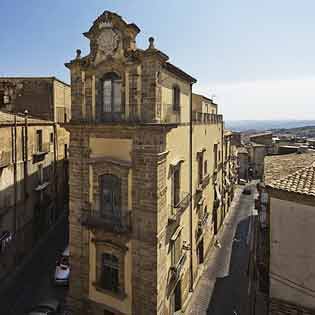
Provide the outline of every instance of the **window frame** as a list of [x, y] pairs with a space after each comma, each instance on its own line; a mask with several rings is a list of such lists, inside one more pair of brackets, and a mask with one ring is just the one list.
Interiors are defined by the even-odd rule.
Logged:
[[172, 103], [173, 111], [180, 111], [180, 107], [181, 91], [179, 85], [175, 84], [172, 88]]
[[[122, 78], [115, 72], [108, 72], [102, 77], [101, 82], [101, 110], [102, 114], [120, 114], [123, 112], [122, 99], [123, 99], [122, 94]], [[105, 103], [105, 82], [109, 82], [110, 84], [110, 102], [109, 104]], [[120, 101], [119, 99], [119, 104], [116, 104], [115, 99], [116, 88], [117, 90], [118, 88], [119, 93]], [[119, 107], [119, 111], [117, 111], [118, 105]], [[106, 110], [109, 109], [111, 110]]]

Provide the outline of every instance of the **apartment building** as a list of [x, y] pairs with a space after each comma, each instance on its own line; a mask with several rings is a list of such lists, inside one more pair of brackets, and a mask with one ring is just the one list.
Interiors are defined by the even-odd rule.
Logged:
[[29, 254], [35, 243], [44, 236], [51, 226], [58, 218], [67, 205], [68, 185], [68, 168], [67, 155], [69, 140], [69, 132], [52, 122], [33, 118], [27, 115], [15, 115], [0, 111], [0, 279], [4, 278], [20, 264], [25, 256]]
[[54, 77], [0, 77], [0, 110], [10, 111], [16, 113], [23, 113], [26, 109], [35, 117], [60, 123], [68, 122], [71, 117], [71, 90], [68, 84]]
[[83, 58], [79, 49], [75, 59], [65, 65], [71, 70], [72, 118], [67, 128], [70, 132], [70, 239], [71, 273], [69, 301], [77, 314], [138, 315], [159, 314], [178, 314], [185, 308], [202, 272], [204, 259], [211, 248], [231, 201], [235, 176], [234, 153], [231, 134], [224, 135], [222, 114], [203, 111], [205, 97], [193, 97], [192, 86], [197, 80], [168, 61], [169, 57], [155, 47], [154, 38], [149, 38], [149, 48], [139, 49], [136, 45], [136, 37], [140, 30], [135, 24], [126, 22], [117, 14], [105, 11], [84, 35], [90, 40], [91, 52]]

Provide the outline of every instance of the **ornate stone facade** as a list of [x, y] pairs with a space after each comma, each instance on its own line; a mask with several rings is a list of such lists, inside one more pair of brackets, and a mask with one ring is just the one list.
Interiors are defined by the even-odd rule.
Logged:
[[[75, 59], [65, 65], [71, 70], [72, 106], [72, 119], [68, 127], [71, 133], [70, 154], [70, 239], [71, 267], [70, 302], [75, 310], [75, 314], [122, 314], [126, 315], [171, 314], [184, 309], [188, 303], [189, 291], [193, 290], [202, 271], [204, 257], [210, 249], [215, 234], [221, 225], [227, 212], [226, 197], [230, 200], [230, 190], [223, 188], [224, 179], [223, 175], [224, 143], [230, 141], [228, 135], [224, 141], [222, 116], [215, 113], [196, 112], [192, 117], [192, 84], [197, 81], [186, 73], [168, 62], [168, 56], [154, 47], [154, 38], [149, 38], [149, 47], [145, 50], [136, 48], [136, 36], [140, 30], [135, 24], [128, 24], [118, 14], [104, 11], [85, 35], [90, 41], [91, 52], [83, 58], [79, 49]], [[115, 263], [108, 263], [101, 258], [103, 254], [114, 256]], [[102, 175], [109, 176], [103, 185], [101, 179]], [[226, 174], [232, 173], [226, 161]], [[103, 283], [97, 283], [103, 273]], [[112, 285], [112, 291], [102, 289]], [[203, 162], [198, 158], [203, 151]]]

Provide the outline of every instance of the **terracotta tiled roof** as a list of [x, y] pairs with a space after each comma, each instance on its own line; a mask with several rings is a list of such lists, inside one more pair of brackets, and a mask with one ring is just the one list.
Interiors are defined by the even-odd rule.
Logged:
[[315, 152], [308, 152], [300, 154], [295, 153], [291, 154], [281, 155], [266, 156], [264, 162], [264, 181], [266, 185], [276, 180], [278, 180], [295, 172], [306, 167], [309, 167], [315, 160]]
[[273, 188], [290, 192], [293, 192], [302, 194], [315, 196], [315, 166], [314, 164], [310, 166], [299, 170], [281, 179], [271, 182], [268, 186]]

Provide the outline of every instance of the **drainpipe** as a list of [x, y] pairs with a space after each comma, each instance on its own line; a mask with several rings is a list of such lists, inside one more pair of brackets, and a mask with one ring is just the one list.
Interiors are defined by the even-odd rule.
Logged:
[[192, 200], [193, 202], [192, 183], [192, 161], [193, 156], [192, 149], [192, 137], [193, 133], [192, 114], [192, 83], [190, 83], [190, 122], [189, 120], [190, 125], [189, 146], [189, 152], [190, 156], [189, 161], [190, 161], [189, 166], [190, 170], [189, 179], [190, 199], [190, 289], [189, 287], [190, 292], [193, 292], [193, 286], [194, 282], [193, 275], [193, 205]]
[[17, 146], [16, 142], [17, 132], [17, 120], [16, 113], [14, 113], [14, 120], [13, 139], [13, 163], [14, 169], [13, 167], [14, 175], [14, 220], [13, 218], [14, 222], [14, 234], [16, 237], [17, 229]]
[[28, 112], [26, 109], [24, 112], [25, 115], [24, 120], [24, 126], [25, 124], [24, 131], [24, 202], [28, 197], [28, 187], [27, 183], [28, 179], [28, 170], [27, 166], [28, 162]]

